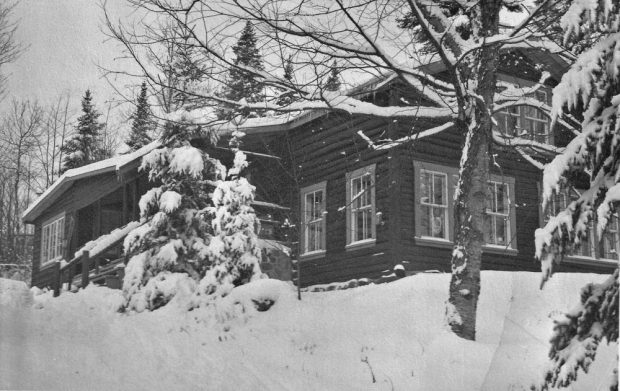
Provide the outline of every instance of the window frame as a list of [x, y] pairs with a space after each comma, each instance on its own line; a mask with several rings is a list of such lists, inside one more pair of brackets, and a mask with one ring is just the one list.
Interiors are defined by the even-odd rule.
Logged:
[[[510, 185], [505, 181], [499, 181], [491, 179], [488, 184], [489, 187], [493, 187], [494, 191], [490, 194], [492, 198], [491, 203], [491, 209], [487, 206], [485, 208], [485, 212], [492, 220], [492, 229], [491, 227], [494, 243], [489, 243], [486, 241], [486, 246], [496, 246], [501, 247], [510, 245], [514, 231], [513, 230], [510, 223], [511, 219], [510, 206], [511, 194]], [[505, 240], [508, 244], [497, 244], [497, 231], [496, 218], [503, 218], [508, 224], [505, 225], [506, 229], [506, 236]], [[505, 192], [504, 195], [504, 202], [506, 204], [501, 207], [505, 209], [505, 213], [493, 210], [493, 206], [498, 203], [496, 190], [498, 186], [504, 187]], [[496, 206], [495, 209], [499, 209]]]
[[[525, 135], [520, 135], [519, 133], [526, 130], [526, 123], [544, 123], [546, 132], [544, 136], [545, 140], [544, 143], [550, 145], [554, 145], [554, 137], [551, 128], [551, 122], [549, 116], [538, 107], [526, 104], [520, 104], [504, 108], [496, 112], [495, 118], [498, 123], [497, 130], [501, 132], [500, 122], [503, 123], [506, 136], [516, 137], [540, 142], [537, 138], [538, 134], [529, 132]], [[549, 105], [549, 100], [550, 92], [547, 88], [541, 87], [528, 96], [546, 105]], [[516, 119], [516, 125], [514, 129], [508, 130], [509, 120], [512, 117]], [[529, 115], [529, 110], [535, 110], [544, 118], [533, 117]], [[517, 113], [510, 112], [511, 109], [516, 109]], [[520, 89], [519, 82], [515, 87]], [[523, 83], [533, 87], [528, 83]], [[539, 96], [539, 94], [544, 94], [544, 96]]]
[[[589, 264], [596, 263], [603, 265], [608, 265], [613, 263], [617, 263], [620, 259], [620, 221], [617, 211], [613, 215], [616, 219], [616, 250], [619, 255], [615, 258], [607, 258], [603, 256], [604, 250], [604, 243], [602, 239], [598, 237], [595, 227], [596, 221], [590, 223], [588, 239], [589, 255], [584, 255], [582, 246], [580, 246], [577, 254], [565, 254], [565, 260], [570, 263], [583, 263], [588, 262]], [[552, 199], [553, 211], [548, 204], [547, 210], [542, 210], [542, 202], [539, 203], [540, 222], [540, 226], [544, 227], [547, 223], [550, 217], [558, 214], [556, 213], [551, 213], [556, 211], [555, 204], [557, 195]], [[570, 191], [578, 198], [585, 190], [572, 187], [565, 188], [563, 193], [558, 194], [565, 198], [565, 207], [557, 212], [567, 209], [565, 208], [575, 199], [570, 197]], [[539, 193], [542, 200], [542, 192]]]
[[[453, 167], [445, 166], [437, 164], [414, 160], [414, 242], [419, 245], [436, 247], [451, 248], [454, 244], [454, 235], [453, 231], [454, 223], [454, 194], [458, 178], [458, 169]], [[420, 235], [422, 231], [421, 214], [421, 189], [420, 181], [422, 171], [432, 171], [446, 174], [448, 178], [448, 216], [447, 239], [438, 238]], [[516, 234], [516, 200], [512, 199], [510, 195], [516, 195], [515, 188], [515, 178], [508, 176], [502, 176], [491, 173], [490, 175], [489, 182], [505, 183], [508, 187], [509, 194], [508, 211], [509, 220], [508, 227], [510, 237], [506, 245], [500, 245], [485, 243], [483, 246], [483, 252], [495, 253], [509, 255], [518, 255], [518, 246]]]
[[[46, 266], [56, 261], [63, 259], [64, 255], [66, 234], [66, 219], [65, 221], [66, 214], [63, 212], [43, 222], [41, 226], [40, 252], [39, 257], [40, 263], [40, 267]], [[51, 249], [49, 245], [52, 245], [54, 249], [54, 257], [50, 257], [49, 253]], [[60, 234], [57, 228], [62, 227], [62, 231]], [[53, 234], [49, 234], [50, 230], [52, 230]]]
[[[450, 240], [450, 212], [449, 207], [450, 191], [449, 191], [452, 180], [451, 181], [452, 176], [448, 173], [425, 168], [421, 168], [420, 175], [415, 178], [420, 178], [420, 196], [419, 200], [420, 210], [420, 223], [419, 227], [420, 237], [424, 239], [437, 240]], [[428, 207], [431, 211], [436, 208], [440, 208], [444, 209], [444, 237], [431, 236], [422, 234], [422, 207]], [[433, 179], [431, 183], [432, 186], [430, 198], [434, 199], [434, 193], [433, 193], [435, 182], [434, 180], [435, 176], [444, 176], [445, 193], [441, 195], [443, 197], [446, 205], [435, 204], [434, 202], [423, 202], [422, 197], [421, 178], [424, 173], [431, 175]], [[432, 212], [430, 217], [433, 217]]]
[[[327, 181], [323, 181], [312, 185], [303, 187], [300, 191], [301, 225], [302, 226], [300, 238], [301, 252], [300, 257], [305, 259], [313, 257], [321, 257], [325, 255], [327, 247], [326, 236], [326, 221], [327, 215], [326, 202], [327, 194], [326, 190], [327, 186]], [[307, 251], [308, 239], [308, 224], [317, 222], [319, 220], [314, 220], [311, 222], [306, 221], [307, 216], [306, 211], [306, 196], [318, 192], [322, 192], [323, 196], [321, 204], [322, 210], [322, 216], [320, 222], [322, 229], [322, 234], [321, 238], [324, 248], [319, 250]]]
[[[346, 181], [346, 242], [345, 251], [362, 247], [373, 246], [376, 242], [376, 222], [377, 224], [376, 212], [377, 208], [376, 203], [376, 164], [372, 164], [346, 173], [345, 177]], [[370, 175], [370, 237], [359, 240], [353, 240], [355, 232], [351, 223], [354, 221], [354, 214], [358, 209], [353, 209], [353, 202], [364, 194], [368, 190], [356, 195], [355, 199], [352, 193], [353, 189], [352, 183], [354, 180], [363, 178], [366, 175]]]

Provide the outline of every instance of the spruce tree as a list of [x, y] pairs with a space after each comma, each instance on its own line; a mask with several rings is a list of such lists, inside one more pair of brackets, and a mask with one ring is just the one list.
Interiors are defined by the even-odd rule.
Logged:
[[340, 76], [340, 71], [337, 66], [337, 63], [334, 61], [330, 69], [330, 73], [328, 78], [324, 86], [324, 89], [328, 91], [337, 91], [339, 90], [341, 85]]
[[91, 91], [87, 90], [82, 100], [82, 110], [83, 114], [78, 118], [75, 134], [67, 140], [61, 148], [63, 155], [62, 173], [69, 169], [80, 167], [98, 160], [102, 156], [101, 149], [100, 133], [106, 124], [98, 122], [100, 114], [93, 105]]
[[[257, 38], [252, 24], [248, 20], [235, 46], [233, 46], [233, 51], [236, 57], [233, 61], [234, 66], [230, 69], [224, 92], [224, 97], [229, 100], [237, 102], [243, 99], [249, 103], [254, 103], [264, 101], [264, 87], [263, 83], [255, 78], [254, 74], [238, 67], [247, 67], [258, 70], [264, 70], [261, 55], [257, 47]], [[242, 111], [244, 115], [249, 115], [249, 110]]]
[[129, 137], [126, 141], [126, 143], [132, 151], [134, 151], [146, 145], [152, 141], [152, 139], [149, 133], [152, 128], [152, 125], [150, 108], [147, 97], [147, 87], [146, 82], [143, 82], [141, 86], [141, 90], [136, 103], [136, 111], [131, 117], [133, 120], [131, 130]]
[[[599, 40], [578, 56], [575, 62], [554, 89], [552, 120], [557, 121], [564, 113], [579, 114], [582, 130], [553, 161], [545, 166], [542, 186], [543, 208], [548, 206], [550, 199], [568, 185], [578, 185], [577, 178], [587, 172], [590, 176], [590, 187], [543, 227], [536, 231], [536, 257], [541, 260], [544, 282], [552, 276], [569, 250], [584, 245], [592, 223], [596, 230], [596, 237], [603, 238], [620, 204], [620, 145], [617, 141], [620, 137], [620, 102], [617, 98], [620, 92], [620, 4], [600, 0], [588, 2], [572, 2], [564, 14], [570, 16], [560, 20], [566, 44], [581, 43], [584, 34]], [[618, 268], [605, 282], [583, 286], [579, 303], [570, 311], [555, 317], [550, 352], [551, 365], [547, 369], [541, 389], [568, 387], [582, 370], [586, 373], [596, 357], [599, 344], [604, 341], [608, 343], [617, 342], [619, 331], [619, 272]], [[609, 378], [609, 390], [618, 390], [617, 354], [616, 361]]]
[[168, 126], [162, 140], [166, 147], [152, 151], [144, 157], [140, 169], [147, 171], [151, 181], [159, 184], [143, 195], [139, 201], [142, 225], [129, 233], [124, 242], [125, 253], [131, 257], [127, 265], [123, 285], [124, 309], [138, 312], [155, 309], [165, 305], [176, 295], [178, 287], [183, 285], [195, 295], [190, 306], [196, 307], [209, 302], [213, 298], [224, 296], [234, 287], [260, 276], [259, 258], [256, 233], [259, 223], [250, 205], [254, 197], [254, 187], [238, 175], [247, 164], [241, 151], [236, 156], [233, 168], [228, 170], [217, 160], [190, 144], [190, 132], [173, 131], [174, 126]]
[[[289, 90], [282, 89], [279, 98], [278, 96], [277, 104], [280, 106], [285, 106], [291, 104], [294, 100], [294, 92]], [[286, 61], [284, 65], [284, 70], [283, 79], [292, 84], [293, 78], [293, 74], [294, 70], [291, 56], [289, 56]]]

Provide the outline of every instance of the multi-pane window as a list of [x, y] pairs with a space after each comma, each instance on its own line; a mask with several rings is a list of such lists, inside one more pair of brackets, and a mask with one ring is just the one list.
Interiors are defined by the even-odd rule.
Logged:
[[498, 125], [501, 133], [510, 136], [519, 136], [519, 131], [521, 128], [521, 121], [520, 106], [511, 106], [500, 111], [501, 114], [498, 119]]
[[[542, 143], [550, 143], [550, 122], [548, 117], [541, 109], [531, 106], [521, 105], [523, 106], [511, 106], [500, 110], [496, 117], [498, 129], [502, 134], [536, 141]], [[534, 93], [534, 98], [542, 103], [547, 103], [547, 92], [539, 90]]]
[[347, 220], [347, 243], [350, 244], [375, 238], [375, 197], [374, 180], [375, 171], [374, 166], [366, 167], [347, 174], [347, 203], [348, 207]]
[[[584, 237], [580, 239], [579, 247], [575, 246], [567, 251], [567, 254], [572, 256], [593, 258], [618, 259], [619, 235], [618, 214], [613, 214], [610, 219], [608, 225], [601, 238], [597, 238], [594, 228], [595, 222], [590, 222]], [[571, 201], [577, 200], [580, 196], [579, 192], [573, 189], [567, 189], [555, 195], [550, 199], [543, 221], [546, 224], [552, 216], [555, 216], [566, 209]]]
[[[445, 246], [445, 241], [453, 241], [454, 219], [454, 196], [458, 178], [458, 169], [430, 163], [420, 162], [414, 162], [414, 166], [416, 182], [414, 190], [416, 194], [415, 233], [420, 242], [429, 245]], [[514, 178], [491, 174], [491, 180], [488, 184], [489, 196], [485, 206], [484, 237], [488, 251], [512, 251], [517, 249], [516, 230], [515, 203], [511, 198], [514, 194]]]
[[445, 173], [434, 172], [426, 170], [420, 170], [420, 190], [421, 194], [420, 201], [420, 226], [421, 230], [420, 235], [423, 236], [448, 239], [448, 204], [447, 183], [448, 175]]
[[[523, 124], [524, 132], [527, 134], [528, 138], [538, 142], [545, 143], [549, 143], [549, 119], [543, 112], [543, 111], [535, 107], [530, 106], [526, 106], [524, 112], [524, 119]], [[538, 100], [546, 103], [547, 100], [545, 91], [536, 91], [535, 97]]]
[[325, 202], [326, 190], [326, 181], [322, 183], [302, 189], [302, 249], [304, 254], [316, 252], [325, 251], [326, 247], [326, 220], [325, 222], [326, 214]]
[[65, 220], [64, 216], [56, 218], [49, 222], [44, 224], [42, 228], [41, 247], [41, 264], [51, 261], [56, 260], [61, 258], [63, 253], [64, 231]]
[[485, 240], [487, 244], [500, 245], [508, 245], [510, 241], [510, 208], [508, 184], [500, 182], [490, 181], [488, 187], [489, 190], [486, 205], [485, 228]]
[[618, 259], [619, 231], [619, 220], [617, 214], [615, 214], [610, 217], [606, 229], [603, 233], [603, 236], [601, 242], [601, 258], [612, 259]]

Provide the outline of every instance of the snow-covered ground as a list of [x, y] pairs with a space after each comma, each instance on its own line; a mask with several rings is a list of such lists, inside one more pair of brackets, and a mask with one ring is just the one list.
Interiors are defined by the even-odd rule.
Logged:
[[[174, 302], [155, 312], [128, 315], [114, 312], [121, 301], [120, 292], [93, 286], [74, 294], [66, 293], [54, 299], [48, 293], [30, 298], [24, 291], [26, 286], [0, 279], [0, 389], [210, 390], [524, 390], [541, 377], [546, 361], [551, 325], [550, 313], [570, 309], [577, 302], [580, 287], [591, 281], [602, 281], [606, 276], [577, 274], [554, 276], [542, 292], [538, 288], [540, 275], [535, 273], [483, 272], [478, 318], [478, 340], [472, 343], [453, 336], [445, 327], [443, 318], [449, 275], [427, 274], [408, 277], [392, 283], [331, 292], [304, 293], [301, 302], [297, 301], [294, 288], [277, 280], [262, 280], [234, 290], [230, 298], [245, 304], [252, 297], [269, 297], [277, 301], [267, 312], [258, 312], [224, 303], [216, 310], [184, 311]], [[615, 363], [616, 346], [603, 344], [588, 376], [581, 375], [573, 390], [602, 390]]]

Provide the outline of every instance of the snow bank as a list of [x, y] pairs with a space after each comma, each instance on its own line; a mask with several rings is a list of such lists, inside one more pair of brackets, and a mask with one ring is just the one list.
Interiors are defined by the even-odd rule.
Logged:
[[0, 279], [0, 305], [11, 306], [26, 307], [32, 305], [33, 301], [32, 294], [25, 282], [1, 278]]
[[[540, 380], [546, 365], [554, 314], [571, 309], [578, 301], [580, 288], [588, 282], [605, 280], [606, 276], [585, 274], [556, 274], [543, 291], [538, 289], [540, 273], [483, 272], [476, 342], [461, 340], [449, 332], [443, 321], [450, 275], [444, 274], [422, 274], [404, 278], [389, 284], [373, 285], [341, 291], [302, 294], [302, 301], [297, 301], [295, 287], [281, 281], [259, 280], [235, 289], [210, 309], [212, 319], [205, 323], [206, 308], [187, 312], [179, 301], [152, 312], [128, 315], [114, 312], [122, 299], [121, 292], [93, 286], [74, 294], [66, 293], [57, 298], [45, 293], [35, 297], [36, 307], [24, 308], [0, 306], [0, 389], [159, 389], [171, 390], [204, 389], [240, 391], [247, 390], [528, 390], [531, 383]], [[617, 345], [603, 346], [588, 375], [581, 374], [572, 390], [595, 390], [603, 382], [615, 359]], [[274, 301], [268, 311], [260, 312], [255, 303]]]

